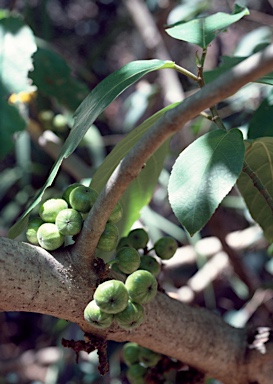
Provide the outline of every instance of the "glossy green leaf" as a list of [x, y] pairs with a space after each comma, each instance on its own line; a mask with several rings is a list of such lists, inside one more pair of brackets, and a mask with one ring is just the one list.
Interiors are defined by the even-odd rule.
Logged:
[[210, 132], [197, 139], [182, 152], [174, 164], [170, 178], [168, 190], [170, 203], [177, 218], [190, 234], [194, 235], [197, 231], [201, 230], [210, 218], [218, 206], [234, 185], [242, 169], [244, 157], [244, 147], [243, 138], [241, 133], [238, 129], [233, 129], [228, 132], [218, 130]]
[[14, 238], [20, 234], [24, 229], [27, 221], [26, 218], [32, 210], [41, 200], [44, 192], [53, 182], [55, 178], [63, 159], [68, 157], [77, 147], [87, 131], [92, 125], [95, 120], [108, 105], [126, 89], [141, 78], [146, 74], [152, 71], [167, 68], [171, 68], [175, 65], [172, 61], [150, 60], [145, 60], [143, 61], [137, 61], [129, 63], [106, 78], [95, 88], [91, 92], [81, 104], [76, 111], [74, 117], [75, 117], [74, 124], [68, 137], [65, 142], [58, 158], [54, 164], [47, 180], [45, 184], [29, 207], [19, 220], [9, 231], [9, 237]]
[[166, 31], [171, 37], [188, 42], [195, 44], [205, 49], [216, 37], [218, 35], [228, 27], [239, 20], [244, 16], [250, 14], [247, 8], [236, 7], [236, 13], [231, 14], [227, 14], [222, 12], [217, 13], [211, 16], [198, 18], [182, 24], [177, 24], [174, 26], [166, 29]]
[[61, 104], [70, 110], [74, 111], [88, 94], [88, 88], [84, 84], [72, 77], [70, 68], [62, 57], [58, 54], [46, 48], [39, 48], [33, 57], [34, 65], [34, 70], [28, 74], [41, 93], [55, 98]]
[[[262, 137], [250, 142], [246, 142], [245, 161], [250, 168], [260, 180], [265, 187], [273, 199], [273, 137]], [[265, 236], [269, 242], [273, 242], [273, 218], [272, 211], [259, 191], [254, 186], [252, 179], [244, 172], [242, 172], [237, 183], [239, 189], [245, 201], [249, 211], [254, 220], [260, 225], [264, 232]]]
[[[236, 57], [223, 56], [221, 59], [222, 64], [220, 66], [213, 70], [205, 72], [204, 75], [205, 82], [208, 83], [213, 81], [218, 78], [218, 77], [238, 64], [247, 58], [247, 57]], [[269, 85], [273, 85], [273, 72], [270, 73], [256, 80], [255, 82]]]
[[259, 137], [273, 136], [273, 125], [272, 121], [273, 111], [273, 91], [263, 101], [254, 113], [249, 123], [248, 135], [248, 139], [255, 139]]
[[[169, 141], [167, 141], [155, 152], [147, 162], [145, 166], [136, 179], [132, 182], [123, 195], [120, 202], [123, 208], [123, 216], [121, 221], [117, 223], [121, 236], [129, 230], [134, 222], [138, 219], [141, 208], [149, 203], [155, 188], [158, 178], [163, 167], [164, 161], [169, 149]], [[91, 182], [91, 187], [100, 192], [119, 163], [152, 125], [168, 110], [175, 107], [178, 103], [174, 103], [158, 112], [146, 120], [139, 126], [132, 131], [115, 147], [95, 173]]]
[[30, 28], [26, 25], [24, 23], [21, 17], [17, 16], [7, 16], [0, 19], [0, 97], [4, 97], [12, 93], [18, 93], [29, 89], [28, 71], [32, 68], [32, 61], [31, 57], [36, 48], [34, 36]]

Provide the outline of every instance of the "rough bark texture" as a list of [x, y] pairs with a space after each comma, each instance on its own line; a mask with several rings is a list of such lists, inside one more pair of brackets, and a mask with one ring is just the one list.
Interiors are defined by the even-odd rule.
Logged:
[[97, 242], [112, 209], [133, 178], [137, 176], [148, 157], [169, 137], [200, 112], [232, 94], [245, 84], [269, 72], [273, 67], [273, 44], [269, 48], [238, 65], [234, 69], [203, 88], [160, 119], [130, 152], [110, 179], [87, 219], [75, 246], [50, 254], [41, 248], [3, 238], [0, 239], [0, 311], [25, 311], [43, 313], [67, 320], [79, 325], [84, 332], [110, 340], [123, 341], [130, 340], [184, 362], [196, 368], [209, 376], [217, 378], [226, 384], [268, 384], [272, 382], [273, 372], [273, 345], [271, 341], [266, 343], [266, 354], [254, 349], [250, 349], [247, 331], [243, 329], [236, 329], [226, 324], [220, 317], [209, 311], [199, 308], [193, 308], [170, 298], [159, 291], [154, 301], [146, 306], [146, 319], [140, 327], [131, 332], [122, 331], [114, 325], [106, 332], [99, 332], [91, 327], [84, 321], [83, 312], [86, 305], [92, 298], [94, 290], [100, 281], [106, 277], [100, 263], [94, 257]]

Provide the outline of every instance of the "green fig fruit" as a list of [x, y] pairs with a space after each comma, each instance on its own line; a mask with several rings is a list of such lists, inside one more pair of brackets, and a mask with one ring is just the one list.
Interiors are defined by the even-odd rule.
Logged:
[[119, 235], [118, 230], [118, 229], [114, 223], [108, 222], [106, 225], [97, 245], [97, 248], [102, 251], [108, 252], [113, 251], [116, 247], [118, 240]]
[[161, 237], [154, 245], [154, 249], [157, 255], [158, 256], [163, 260], [167, 260], [171, 258], [175, 253], [178, 247], [176, 240], [172, 238], [168, 237]]
[[115, 319], [120, 327], [126, 330], [130, 330], [135, 328], [137, 327], [143, 322], [144, 318], [144, 309], [141, 304], [136, 303], [132, 303], [129, 299], [127, 307], [122, 311], [114, 315]]
[[120, 248], [127, 247], [132, 247], [128, 238], [129, 237], [121, 237], [119, 241], [116, 250], [117, 248], [117, 252]]
[[40, 246], [45, 249], [50, 251], [55, 250], [61, 246], [64, 242], [65, 236], [60, 233], [56, 225], [52, 223], [43, 223], [39, 228], [37, 232], [37, 236], [38, 240]]
[[127, 306], [129, 298], [128, 292], [125, 286], [121, 281], [117, 280], [108, 280], [98, 286], [94, 294], [94, 299], [96, 303], [102, 311], [106, 313], [115, 314], [124, 310]]
[[104, 313], [96, 303], [95, 300], [91, 300], [93, 301], [89, 302], [84, 311], [84, 317], [86, 321], [96, 328], [103, 329], [110, 327], [112, 323], [114, 318], [112, 314]]
[[147, 367], [155, 367], [161, 358], [162, 357], [161, 354], [159, 354], [149, 349], [144, 347], [140, 347], [139, 357], [139, 361], [145, 365]]
[[71, 208], [67, 208], [58, 213], [55, 223], [57, 226], [61, 234], [73, 236], [78, 234], [81, 230], [83, 221], [81, 214], [77, 211]]
[[127, 288], [131, 301], [141, 304], [146, 304], [152, 300], [156, 296], [157, 290], [157, 282], [154, 276], [149, 272], [145, 270], [137, 270], [127, 277], [125, 284], [126, 289]]
[[121, 220], [123, 213], [122, 207], [120, 203], [118, 202], [115, 206], [108, 220], [109, 221], [115, 223]]
[[133, 248], [129, 247], [122, 247], [124, 248], [120, 248], [116, 255], [115, 260], [119, 269], [124, 273], [126, 274], [130, 274], [137, 270], [139, 268], [140, 262], [140, 256], [137, 250]]
[[26, 234], [27, 240], [31, 243], [35, 245], [39, 245], [38, 237], [37, 236], [37, 232], [39, 228], [44, 222], [40, 217], [35, 217], [30, 220], [27, 227]]
[[144, 229], [140, 228], [136, 229], [135, 229], [129, 232], [128, 237], [130, 243], [133, 248], [138, 249], [144, 248], [146, 247], [149, 240], [148, 234], [147, 233]]
[[132, 342], [128, 342], [123, 346], [122, 351], [122, 353], [123, 359], [126, 365], [130, 366], [131, 365], [139, 362], [139, 360], [140, 346], [136, 343]]
[[89, 187], [83, 186], [78, 186], [71, 191], [69, 197], [69, 202], [71, 207], [76, 210], [83, 213], [89, 212], [92, 207], [97, 199], [98, 195], [98, 193], [93, 189]]
[[159, 274], [161, 270], [161, 266], [160, 265], [155, 258], [149, 255], [144, 255], [141, 257], [139, 269], [146, 270], [153, 274], [155, 277]]
[[[131, 384], [138, 382], [137, 383], [140, 381], [135, 381], [141, 379], [145, 380], [144, 379], [144, 377], [147, 371], [147, 368], [139, 364], [134, 364], [130, 366], [129, 366], [127, 370], [126, 375]], [[142, 382], [145, 383], [145, 381]]]
[[66, 201], [60, 198], [52, 198], [48, 200], [47, 200], [42, 204], [41, 205], [39, 209], [39, 214], [41, 218], [44, 222], [53, 223], [55, 223], [56, 218], [59, 212], [63, 210], [64, 209], [68, 208], [68, 205]]
[[74, 183], [70, 185], [64, 190], [62, 197], [67, 203], [70, 207], [70, 200], [69, 202], [70, 194], [75, 188], [80, 186], [84, 187], [84, 185], [80, 183]]

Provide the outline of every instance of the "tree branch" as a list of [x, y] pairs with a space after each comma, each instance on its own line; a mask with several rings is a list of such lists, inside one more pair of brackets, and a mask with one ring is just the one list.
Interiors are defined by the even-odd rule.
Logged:
[[[83, 318], [83, 310], [92, 297], [94, 289], [97, 284], [97, 277], [92, 268], [85, 270], [71, 261], [70, 249], [54, 252], [54, 257], [41, 248], [1, 237], [0, 242], [0, 295], [1, 311], [21, 311], [36, 312], [53, 316], [71, 321], [78, 324], [84, 332], [120, 342], [130, 340], [179, 360], [228, 384], [255, 382], [257, 375], [264, 379], [257, 382], [266, 384], [265, 377], [272, 377], [273, 371], [272, 361], [273, 349], [269, 343], [265, 346], [271, 351], [264, 355], [248, 348], [247, 331], [234, 328], [225, 323], [219, 316], [205, 309], [188, 306], [171, 298], [163, 293], [159, 292], [154, 300], [145, 307], [145, 321], [141, 326], [130, 332], [123, 331], [115, 323], [108, 331], [98, 331], [86, 323]], [[263, 364], [263, 371], [267, 376], [260, 369], [254, 370], [251, 364], [257, 365]]]
[[149, 158], [160, 146], [166, 140], [179, 130], [183, 128], [185, 124], [206, 109], [214, 105], [232, 95], [242, 87], [248, 83], [255, 80], [272, 71], [273, 65], [273, 43], [264, 50], [253, 55], [236, 66], [186, 99], [175, 108], [166, 112], [150, 129], [131, 150], [115, 170], [103, 190], [85, 222], [83, 229], [75, 246], [77, 253], [82, 255], [85, 260], [91, 259], [95, 253], [95, 249], [100, 236], [104, 229], [105, 224], [113, 208], [129, 185], [137, 176]]

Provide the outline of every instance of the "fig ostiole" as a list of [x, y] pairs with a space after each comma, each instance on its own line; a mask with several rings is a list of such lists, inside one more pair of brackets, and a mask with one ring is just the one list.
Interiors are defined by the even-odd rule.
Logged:
[[125, 282], [125, 287], [127, 288], [131, 301], [141, 304], [146, 304], [152, 300], [156, 296], [157, 290], [157, 282], [154, 276], [149, 272], [145, 270], [137, 270], [128, 276]]
[[39, 228], [37, 232], [37, 236], [38, 240], [40, 246], [45, 249], [50, 251], [58, 249], [64, 242], [65, 236], [60, 233], [56, 225], [52, 223], [43, 223]]
[[136, 303], [132, 302], [129, 299], [127, 307], [122, 311], [114, 315], [114, 317], [120, 327], [126, 330], [130, 330], [135, 328], [139, 326], [143, 321], [145, 316], [144, 309], [141, 304]]
[[133, 248], [138, 249], [143, 249], [147, 246], [149, 239], [148, 233], [142, 228], [136, 228], [138, 229], [131, 230], [129, 233], [127, 237], [128, 237], [129, 242]]
[[96, 303], [102, 311], [111, 314], [115, 314], [122, 311], [127, 307], [129, 299], [129, 295], [124, 283], [118, 280], [108, 280], [98, 286], [95, 292], [93, 297]]
[[158, 257], [159, 257], [163, 260], [167, 260], [171, 258], [175, 253], [178, 247], [176, 240], [170, 237], [163, 237], [156, 241], [156, 243], [154, 245], [154, 250]]
[[109, 314], [102, 311], [100, 307], [96, 304], [95, 300], [91, 300], [93, 301], [89, 302], [84, 311], [84, 317], [86, 321], [94, 327], [96, 328], [103, 329], [110, 327], [114, 319], [113, 314]]
[[39, 228], [44, 222], [40, 217], [37, 217], [30, 219], [27, 227], [26, 234], [27, 240], [31, 243], [35, 245], [39, 245], [37, 234]]
[[108, 222], [106, 225], [104, 230], [99, 240], [97, 245], [97, 249], [107, 252], [113, 251], [116, 247], [118, 240], [119, 232], [118, 234], [118, 229], [114, 223]]
[[68, 204], [67, 203], [64, 199], [58, 198], [47, 199], [43, 204], [42, 203], [39, 209], [39, 216], [40, 216], [42, 220], [48, 223], [55, 223], [56, 218], [59, 212], [63, 210], [64, 209], [68, 208]]
[[64, 235], [68, 235], [72, 236], [77, 235], [81, 231], [83, 219], [80, 213], [74, 209], [70, 208], [67, 208], [58, 213], [55, 223], [57, 226], [60, 233]]

